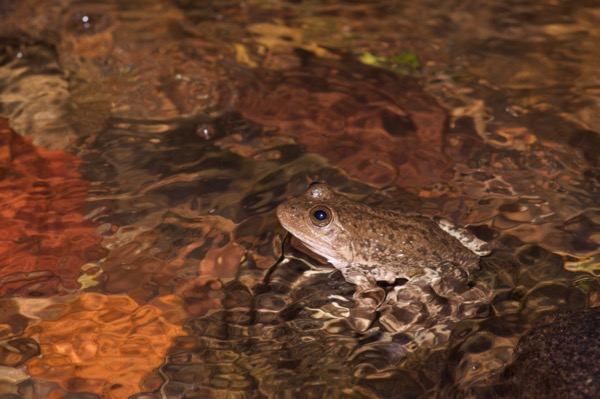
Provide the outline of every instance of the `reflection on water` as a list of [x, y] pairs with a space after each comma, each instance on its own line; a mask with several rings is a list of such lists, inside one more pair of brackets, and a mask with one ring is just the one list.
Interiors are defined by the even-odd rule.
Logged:
[[31, 376], [46, 381], [54, 381], [64, 390], [93, 392], [107, 398], [123, 398], [138, 392], [141, 387], [156, 388], [156, 378], [145, 379], [147, 372], [160, 365], [174, 337], [184, 335], [183, 329], [177, 324], [182, 320], [177, 308], [178, 299], [164, 295], [158, 304], [138, 305], [128, 296], [83, 293], [73, 300], [63, 297], [57, 304], [50, 300], [20, 301], [21, 312], [41, 321], [25, 331], [25, 335], [31, 337], [39, 344], [40, 356], [30, 359], [27, 364], [27, 369]]
[[[240, 105], [241, 112], [248, 119], [272, 129], [275, 133], [293, 137], [309, 151], [321, 154], [353, 178], [377, 186], [397, 184], [402, 186], [423, 185], [451, 178], [453, 161], [466, 161], [464, 149], [473, 150], [481, 141], [471, 123], [458, 123], [453, 130], [446, 125], [446, 114], [433, 98], [425, 94], [415, 80], [395, 73], [373, 68], [351, 60], [316, 59], [311, 54], [299, 53], [301, 67], [273, 73], [259, 71], [257, 84], [245, 90]], [[455, 160], [448, 157], [449, 152], [456, 155]], [[452, 146], [468, 147], [457, 149]]]
[[4, 118], [0, 120], [0, 152], [2, 165], [0, 187], [2, 230], [0, 234], [0, 296], [48, 296], [72, 292], [80, 288], [79, 279], [86, 279], [81, 273], [82, 266], [106, 256], [106, 251], [100, 244], [101, 238], [96, 232], [94, 224], [85, 220], [85, 202], [91, 185], [79, 175], [78, 166], [82, 163], [79, 159], [61, 150], [50, 151], [32, 146], [30, 142], [12, 131]]
[[[406, 5], [394, 2], [150, 1], [18, 1], [0, 3], [0, 114], [0, 179], [0, 395], [28, 398], [302, 397], [315, 398], [511, 397], [520, 372], [505, 373], [519, 340], [542, 314], [559, 310], [580, 310], [600, 305], [599, 206], [600, 128], [597, 73], [600, 8], [593, 2], [414, 2]], [[491, 289], [491, 301], [474, 316], [425, 320], [426, 329], [398, 333], [378, 321], [365, 333], [354, 331], [346, 321], [355, 288], [334, 269], [305, 254], [286, 239], [273, 211], [286, 196], [301, 194], [311, 180], [325, 180], [337, 190], [372, 205], [443, 216], [470, 228], [497, 248], [473, 277]]]

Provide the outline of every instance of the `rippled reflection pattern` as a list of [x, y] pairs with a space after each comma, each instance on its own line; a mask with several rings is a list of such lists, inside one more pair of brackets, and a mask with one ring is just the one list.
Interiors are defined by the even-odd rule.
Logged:
[[81, 160], [61, 150], [50, 151], [35, 147], [27, 140], [16, 134], [9, 128], [5, 119], [0, 119], [0, 202], [0, 221], [2, 228], [0, 232], [0, 295], [45, 296], [74, 291], [81, 287], [79, 280], [82, 265], [102, 258], [106, 252], [102, 246], [93, 224], [85, 220], [85, 202], [91, 184], [81, 178], [78, 170]]
[[127, 296], [108, 296], [97, 294], [85, 293], [67, 302], [53, 303], [49, 300], [42, 311], [38, 310], [40, 322], [31, 327], [24, 333], [39, 342], [41, 356], [29, 360], [27, 367], [33, 377], [56, 382], [65, 389], [76, 392], [93, 392], [108, 398], [122, 398], [153, 386], [153, 380], [145, 381], [150, 371], [160, 365], [174, 338], [185, 334], [179, 325], [182, 316], [178, 307], [178, 299], [166, 298], [154, 304], [140, 306]]
[[[441, 2], [148, 0], [143, 1], [14, 0], [0, 3], [0, 112], [0, 127], [0, 397], [88, 399], [92, 397], [177, 398], [378, 398], [455, 397], [510, 398], [519, 381], [508, 380], [504, 370], [513, 360], [518, 341], [548, 313], [600, 307], [600, 254], [598, 206], [600, 202], [600, 127], [597, 74], [600, 57], [600, 12], [596, 2], [453, 1]], [[376, 206], [442, 216], [470, 228], [496, 248], [474, 275], [474, 301], [447, 317], [423, 307], [410, 310], [415, 322], [406, 330], [394, 285], [381, 285], [389, 296], [369, 331], [357, 332], [347, 322], [355, 289], [339, 273], [287, 240], [273, 210], [286, 196], [300, 194], [316, 179], [353, 198]], [[443, 308], [442, 298], [428, 307]]]
[[248, 88], [242, 97], [240, 108], [245, 117], [266, 127], [275, 128], [276, 133], [293, 137], [310, 151], [321, 154], [356, 179], [379, 187], [394, 184], [404, 186], [420, 186], [449, 179], [453, 162], [465, 161], [466, 151], [473, 151], [481, 142], [470, 120], [466, 118], [450, 128], [447, 123], [447, 114], [412, 78], [369, 67], [350, 59], [319, 59], [310, 54], [301, 54], [301, 67], [282, 72], [259, 71], [259, 83]]

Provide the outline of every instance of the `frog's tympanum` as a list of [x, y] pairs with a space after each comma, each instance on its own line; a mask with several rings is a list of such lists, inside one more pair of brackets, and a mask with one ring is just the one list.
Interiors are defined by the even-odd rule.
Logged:
[[[416, 214], [406, 214], [371, 207], [334, 192], [326, 183], [312, 183], [304, 195], [290, 198], [278, 206], [277, 215], [282, 226], [313, 252], [324, 257], [336, 268], [340, 270], [347, 281], [358, 286], [354, 298], [357, 305], [351, 311], [351, 323], [360, 330], [368, 328], [374, 317], [374, 311], [383, 304], [396, 306], [387, 306], [382, 313], [381, 322], [394, 330], [399, 330], [398, 325], [415, 323], [425, 315], [433, 316], [449, 306], [462, 306], [465, 302], [481, 299], [481, 291], [475, 291], [469, 287], [469, 273], [479, 267], [479, 257], [489, 254], [487, 244], [465, 230], [457, 227], [443, 219], [434, 219]], [[406, 283], [396, 288], [387, 298], [384, 290], [377, 285], [377, 281], [393, 283], [398, 279], [407, 279]]]

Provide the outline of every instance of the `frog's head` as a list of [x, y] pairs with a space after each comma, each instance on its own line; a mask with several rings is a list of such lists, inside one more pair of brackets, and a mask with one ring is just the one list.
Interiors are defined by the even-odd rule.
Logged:
[[353, 239], [339, 214], [351, 201], [344, 196], [336, 193], [326, 183], [312, 183], [307, 190], [304, 195], [289, 198], [277, 207], [277, 216], [282, 226], [311, 250], [324, 257], [335, 266], [344, 266], [352, 263], [354, 259]]

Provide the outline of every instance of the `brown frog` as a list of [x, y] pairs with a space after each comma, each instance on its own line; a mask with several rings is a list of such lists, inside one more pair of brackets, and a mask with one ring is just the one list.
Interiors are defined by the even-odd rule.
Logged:
[[478, 268], [480, 256], [488, 255], [490, 251], [487, 244], [470, 233], [441, 218], [434, 219], [418, 214], [410, 214], [375, 208], [355, 201], [334, 191], [326, 183], [312, 183], [304, 195], [290, 198], [278, 206], [277, 215], [281, 225], [313, 252], [324, 257], [336, 268], [340, 270], [347, 281], [358, 286], [354, 298], [357, 305], [351, 313], [355, 327], [365, 329], [371, 324], [374, 311], [385, 300], [385, 292], [376, 285], [377, 280], [392, 283], [400, 278], [408, 280], [399, 296], [403, 297], [416, 291], [420, 291], [419, 297], [425, 302], [432, 291], [447, 298], [455, 287], [460, 292], [468, 291], [467, 283], [470, 272]]

